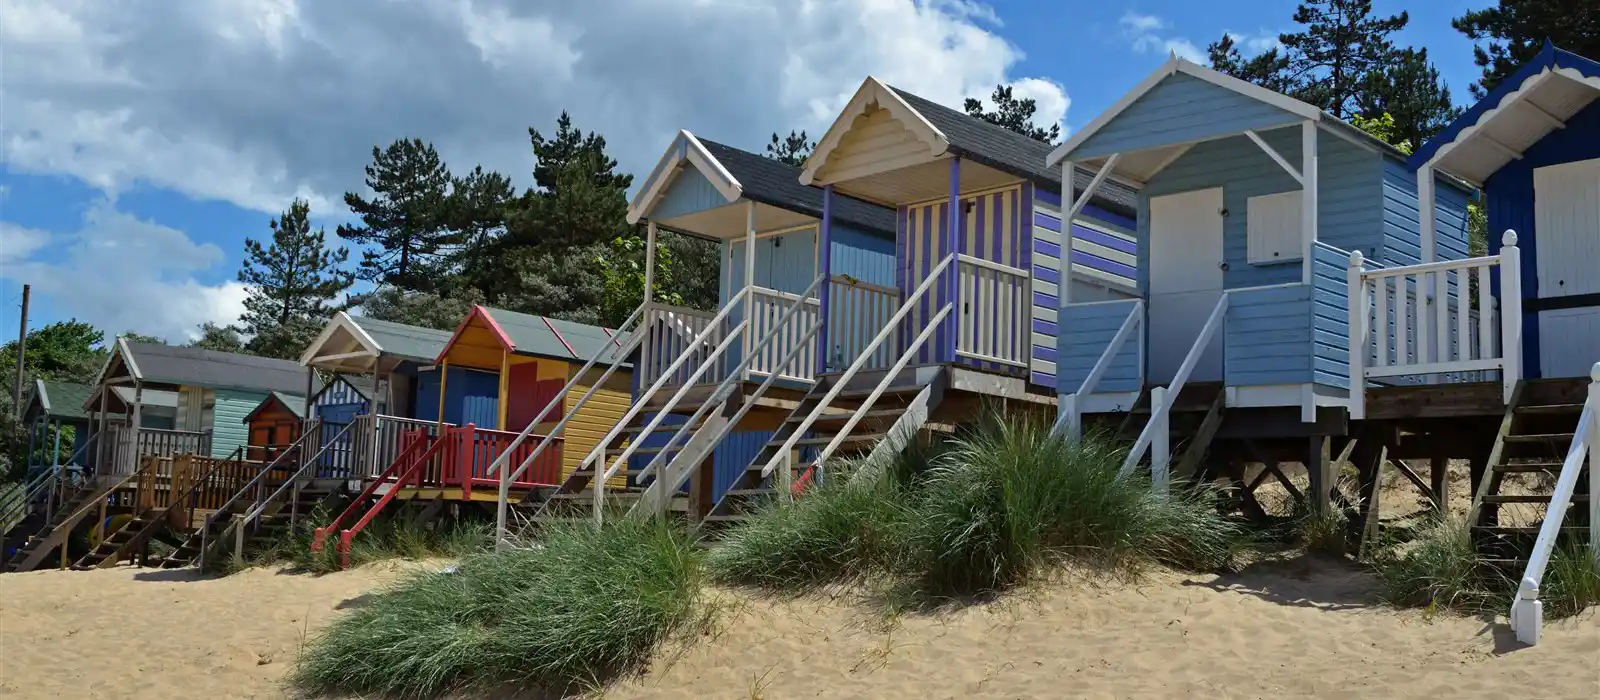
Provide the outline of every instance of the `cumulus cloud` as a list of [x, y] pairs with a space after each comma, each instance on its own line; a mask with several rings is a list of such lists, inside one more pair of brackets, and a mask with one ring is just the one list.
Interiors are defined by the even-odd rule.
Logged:
[[678, 128], [690, 128], [732, 143], [758, 147], [769, 132], [803, 128], [819, 133], [867, 74], [952, 106], [1005, 82], [1039, 101], [1041, 123], [1061, 122], [1069, 102], [1059, 83], [1010, 74], [1021, 53], [996, 33], [999, 21], [990, 6], [971, 0], [621, 0], [528, 3], [511, 0], [340, 0], [194, 0], [177, 4], [161, 0], [8, 0], [0, 11], [0, 40], [7, 48], [0, 92], [7, 104], [4, 157], [12, 171], [73, 175], [112, 194], [139, 183], [273, 213], [294, 196], [309, 198], [314, 210], [334, 214], [343, 191], [358, 190], [371, 147], [405, 136], [431, 140], [458, 169], [481, 163], [526, 182], [531, 163], [525, 129], [549, 130], [563, 109], [582, 127], [603, 132], [625, 169], [643, 174]]
[[[80, 319], [112, 332], [133, 330], [179, 342], [195, 336], [197, 324], [207, 321], [236, 322], [243, 310], [244, 286], [231, 281], [215, 285], [200, 284], [194, 277], [200, 273], [231, 269], [223, 252], [216, 245], [195, 243], [185, 232], [119, 212], [109, 200], [99, 200], [88, 208], [77, 232], [54, 234], [0, 222], [0, 275], [26, 282]], [[45, 260], [39, 255], [48, 248], [59, 251], [59, 259]]]
[[1170, 53], [1195, 63], [1206, 64], [1208, 60], [1205, 51], [1188, 39], [1170, 34], [1172, 27], [1170, 22], [1158, 16], [1129, 11], [1120, 19], [1120, 23], [1134, 50], [1142, 53], [1149, 52]]

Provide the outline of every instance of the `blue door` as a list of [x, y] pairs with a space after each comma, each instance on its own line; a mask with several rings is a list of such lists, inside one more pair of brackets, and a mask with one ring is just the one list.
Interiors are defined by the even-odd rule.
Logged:
[[[482, 428], [498, 429], [498, 375], [494, 373], [451, 367], [445, 387], [446, 393], [442, 421], [458, 425], [472, 423]], [[417, 383], [416, 414], [418, 419], [426, 421], [440, 420], [439, 393], [440, 374], [437, 370], [419, 371]]]

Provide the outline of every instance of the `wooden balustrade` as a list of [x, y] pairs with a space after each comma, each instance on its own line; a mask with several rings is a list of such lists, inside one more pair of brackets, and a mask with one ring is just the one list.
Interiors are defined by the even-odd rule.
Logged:
[[[828, 367], [836, 372], [852, 365], [900, 307], [900, 294], [896, 289], [874, 285], [843, 277], [836, 277], [830, 281], [829, 300], [829, 347]], [[896, 328], [886, 340], [875, 348], [867, 358], [863, 367], [867, 370], [885, 370], [898, 358], [902, 343]]]
[[1027, 271], [962, 254], [958, 261], [958, 291], [960, 299], [957, 321], [957, 354], [970, 359], [1023, 367], [1028, 367], [1031, 351], [1031, 281]]
[[[748, 365], [749, 373], [765, 376], [777, 371], [780, 377], [804, 381], [814, 381], [817, 367], [817, 355], [815, 336], [808, 337], [808, 330], [817, 323], [820, 313], [820, 300], [813, 298], [806, 298], [801, 309], [784, 321], [784, 312], [801, 300], [800, 296], [758, 287], [752, 289], [750, 321], [744, 344], [747, 353], [756, 347], [761, 339], [771, 334], [774, 338], [755, 352]], [[781, 368], [780, 363], [803, 338], [805, 343], [798, 356]]]
[[[709, 327], [715, 318], [714, 314], [686, 308], [670, 306], [652, 302], [647, 305], [642, 323], [646, 334], [639, 361], [634, 370], [642, 384], [652, 384], [670, 372], [667, 385], [681, 385], [720, 341], [725, 330], [713, 333], [708, 342], [690, 350], [694, 340]], [[713, 370], [700, 377], [697, 381], [716, 381], [722, 378]], [[685, 353], [691, 354], [690, 360], [673, 368], [674, 363]]]

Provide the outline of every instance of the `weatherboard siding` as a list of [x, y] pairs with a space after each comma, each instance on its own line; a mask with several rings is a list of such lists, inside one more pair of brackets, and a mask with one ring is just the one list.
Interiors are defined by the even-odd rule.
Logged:
[[1185, 74], [1172, 74], [1136, 100], [1071, 153], [1068, 159], [1084, 159], [1166, 145], [1191, 142], [1244, 131], [1248, 129], [1261, 130], [1299, 123], [1303, 118], [1255, 99]]
[[[563, 432], [561, 466], [563, 479], [571, 474], [585, 458], [621, 420], [632, 404], [632, 373], [619, 371], [597, 389], [586, 404], [574, 414]], [[564, 400], [570, 405], [575, 404], [594, 384], [591, 379], [574, 385]], [[626, 476], [618, 476], [606, 481], [608, 487], [619, 488], [626, 485]], [[577, 374], [582, 365], [569, 365], [570, 376]]]
[[1251, 386], [1307, 383], [1310, 379], [1312, 320], [1310, 312], [1311, 286], [1302, 284], [1259, 289], [1243, 289], [1229, 292], [1229, 302], [1224, 324], [1224, 344], [1225, 381], [1228, 386]]
[[[1300, 184], [1247, 137], [1237, 136], [1198, 144], [1152, 179], [1139, 195], [1138, 239], [1140, 243], [1138, 272], [1141, 290], [1147, 290], [1150, 231], [1149, 202], [1152, 197], [1223, 187], [1225, 211], [1223, 260], [1227, 263], [1223, 284], [1230, 289], [1301, 282], [1304, 276], [1300, 259], [1254, 265], [1248, 261], [1248, 202], [1251, 197], [1301, 190]], [[1360, 249], [1370, 256], [1382, 243], [1382, 182], [1378, 155], [1325, 132], [1318, 137], [1319, 183], [1318, 240], [1346, 250]], [[1263, 139], [1293, 165], [1301, 162], [1301, 132], [1296, 128], [1261, 133]]]
[[[1073, 273], [1070, 297], [1073, 303], [1110, 300], [1135, 296], [1137, 249], [1133, 221], [1091, 205], [1086, 207], [1072, 227], [1070, 258]], [[1030, 382], [1045, 387], [1056, 387], [1057, 336], [1061, 327], [1058, 318], [1061, 259], [1061, 209], [1059, 193], [1035, 188], [1033, 202], [1031, 273], [1033, 277]]]
[[235, 449], [248, 443], [248, 427], [244, 422], [246, 417], [268, 397], [268, 392], [254, 392], [226, 389], [217, 389], [214, 393], [215, 400], [213, 412], [211, 447], [211, 457], [224, 458], [230, 455]]
[[684, 167], [676, 174], [664, 193], [650, 210], [650, 217], [658, 221], [729, 205], [727, 198], [695, 167]]
[[[1114, 337], [1132, 312], [1138, 301], [1131, 300], [1089, 304], [1075, 304], [1059, 309], [1060, 324], [1071, 331], [1058, 335], [1055, 353], [1056, 386], [1059, 392], [1065, 394], [1076, 393], [1109, 346]], [[1105, 374], [1093, 389], [1092, 393], [1128, 392], [1140, 390], [1142, 382], [1142, 362], [1140, 358], [1140, 337], [1130, 337], [1120, 349]]]
[[[1363, 254], [1387, 266], [1403, 266], [1421, 263], [1421, 232], [1417, 174], [1396, 158], [1383, 158], [1383, 247], [1380, 255], [1374, 256], [1374, 250], [1362, 249]], [[1467, 229], [1467, 201], [1470, 194], [1445, 177], [1435, 177], [1437, 257], [1440, 261], [1468, 258]]]
[[1311, 304], [1312, 382], [1345, 390], [1349, 387], [1349, 313], [1348, 252], [1317, 242], [1313, 247]]

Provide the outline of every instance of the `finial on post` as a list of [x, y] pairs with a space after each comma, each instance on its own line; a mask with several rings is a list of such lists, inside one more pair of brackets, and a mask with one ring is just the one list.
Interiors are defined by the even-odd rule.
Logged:
[[1507, 229], [1504, 234], [1502, 240], [1503, 246], [1517, 246], [1518, 237], [1515, 231], [1511, 229]]
[[1600, 383], [1600, 362], [1597, 362], [1592, 366], [1590, 375], [1592, 380], [1597, 383]]
[[1350, 267], [1361, 267], [1364, 263], [1364, 255], [1359, 249], [1351, 252], [1349, 258]]

